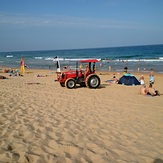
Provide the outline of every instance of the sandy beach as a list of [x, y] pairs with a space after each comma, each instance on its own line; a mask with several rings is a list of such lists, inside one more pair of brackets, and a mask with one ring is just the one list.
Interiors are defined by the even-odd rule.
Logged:
[[[127, 86], [115, 84], [110, 84], [105, 81], [113, 78], [113, 72], [98, 72], [101, 80], [101, 84], [99, 89], [91, 89], [79, 87], [71, 90], [60, 86], [59, 82], [55, 82], [56, 74], [48, 70], [32, 70], [28, 69], [23, 77], [19, 76], [10, 76], [6, 73], [1, 72], [0, 74], [10, 79], [0, 79], [0, 162], [4, 163], [8, 162], [29, 163], [127, 163], [158, 163], [163, 162], [163, 95], [159, 96], [154, 97], [138, 94], [140, 86]], [[159, 74], [155, 73], [155, 80], [154, 87], [163, 94], [163, 74]], [[132, 73], [138, 78], [143, 74], [145, 78], [145, 83], [149, 84], [149, 74], [143, 73]], [[37, 73], [46, 77], [36, 77]], [[122, 72], [116, 76], [118, 78], [122, 76]]]

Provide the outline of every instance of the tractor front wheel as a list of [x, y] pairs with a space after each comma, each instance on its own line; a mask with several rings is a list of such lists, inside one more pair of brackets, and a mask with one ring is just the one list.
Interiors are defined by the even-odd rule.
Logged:
[[86, 86], [90, 88], [94, 88], [94, 89], [99, 87], [101, 81], [100, 80], [99, 76], [95, 75], [96, 74], [93, 74], [89, 75], [86, 79]]
[[61, 83], [59, 84], [63, 87], [65, 87], [65, 83]]
[[66, 87], [70, 89], [71, 89], [75, 88], [76, 84], [75, 80], [72, 78], [68, 79], [67, 79], [65, 83]]

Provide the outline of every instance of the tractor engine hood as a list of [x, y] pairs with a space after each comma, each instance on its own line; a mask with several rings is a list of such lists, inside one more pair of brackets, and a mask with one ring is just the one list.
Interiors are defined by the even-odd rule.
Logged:
[[71, 74], [76, 74], [76, 70], [70, 70], [66, 72], [62, 72], [62, 74], [66, 75]]

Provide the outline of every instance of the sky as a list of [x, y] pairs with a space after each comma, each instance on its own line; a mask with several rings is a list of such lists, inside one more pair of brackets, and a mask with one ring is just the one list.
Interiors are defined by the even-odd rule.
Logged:
[[79, 49], [86, 48], [113, 47], [126, 46], [140, 45], [163, 44], [163, 0], [0, 0], [0, 52], [9, 51], [20, 51], [43, 50]]

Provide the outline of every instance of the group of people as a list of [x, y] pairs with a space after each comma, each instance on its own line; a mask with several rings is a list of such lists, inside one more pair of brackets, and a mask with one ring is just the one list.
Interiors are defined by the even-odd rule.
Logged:
[[160, 94], [158, 90], [155, 90], [155, 89], [152, 84], [151, 82], [147, 88], [146, 85], [144, 85], [140, 88], [140, 92], [138, 93], [145, 95], [158, 96], [160, 96]]
[[4, 73], [9, 73], [9, 76], [19, 76], [19, 72], [18, 69], [4, 69]]
[[150, 86], [146, 87], [144, 79], [144, 76], [142, 75], [139, 80], [141, 85], [141, 87], [139, 93], [144, 95], [159, 96], [160, 96], [160, 94], [158, 90], [155, 90], [154, 86], [153, 88], [154, 80], [154, 70], [152, 69], [150, 70], [149, 79], [149, 85]]
[[85, 64], [84, 72], [82, 69], [82, 63], [79, 67], [82, 72], [83, 72], [85, 78], [90, 72], [90, 69], [88, 64]]
[[[145, 80], [143, 75], [142, 74], [139, 80], [139, 81], [141, 85], [139, 93], [144, 95], [159, 96], [160, 94], [158, 90], [154, 90], [156, 89], [153, 87], [155, 81], [154, 76], [154, 70], [152, 69], [150, 70], [149, 79], [149, 84], [148, 88], [145, 84]], [[127, 73], [128, 68], [126, 67], [124, 67], [124, 74], [128, 74]], [[115, 82], [116, 84], [118, 80], [117, 81], [116, 77], [114, 73], [113, 78]]]
[[23, 76], [23, 75], [25, 72], [25, 67], [27, 67], [27, 66], [24, 61], [24, 57], [22, 56], [20, 63], [20, 70], [19, 70], [15, 68], [6, 68], [4, 69], [4, 73], [8, 73], [10, 77], [11, 76]]
[[11, 74], [8, 76], [19, 76], [20, 75], [18, 69], [11, 69], [9, 73]]

